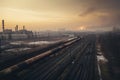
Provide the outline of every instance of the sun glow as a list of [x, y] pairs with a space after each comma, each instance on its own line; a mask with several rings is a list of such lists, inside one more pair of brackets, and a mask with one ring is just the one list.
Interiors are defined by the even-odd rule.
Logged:
[[86, 26], [80, 26], [76, 28], [76, 30], [80, 30], [81, 31], [86, 30]]

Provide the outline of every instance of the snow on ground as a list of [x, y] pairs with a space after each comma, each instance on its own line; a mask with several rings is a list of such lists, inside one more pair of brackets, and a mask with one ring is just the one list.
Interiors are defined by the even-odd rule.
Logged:
[[14, 42], [10, 42], [10, 44], [15, 45], [20, 45], [26, 43], [23, 41], [16, 41]]
[[32, 48], [16, 48], [12, 49], [9, 49], [4, 51], [10, 52], [14, 52], [23, 51], [31, 49]]
[[108, 61], [104, 56], [101, 50], [101, 46], [99, 44], [97, 47], [97, 60], [99, 61], [108, 62]]
[[17, 42], [12, 42], [9, 44], [16, 45], [23, 45], [21, 44], [28, 45], [38, 45], [49, 44], [53, 44], [59, 41], [39, 41], [29, 42], [19, 41], [15, 41]]
[[108, 60], [102, 55], [98, 55], [97, 58], [98, 61], [108, 62]]
[[53, 44], [57, 42], [55, 41], [37, 41], [35, 42], [30, 42], [26, 44], [31, 45], [36, 45], [49, 44]]

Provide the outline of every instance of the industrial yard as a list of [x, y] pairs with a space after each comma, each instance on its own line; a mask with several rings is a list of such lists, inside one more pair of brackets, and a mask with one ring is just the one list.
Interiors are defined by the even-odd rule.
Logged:
[[[78, 33], [73, 37], [64, 37], [59, 36], [59, 38], [54, 38], [48, 41], [47, 39], [41, 40], [40, 39], [33, 42], [32, 40], [26, 41], [28, 40], [19, 41], [15, 41], [9, 42], [9, 46], [13, 46], [8, 48], [2, 49], [2, 53], [0, 55], [0, 76], [1, 80], [102, 80], [119, 80], [119, 69], [119, 56], [118, 51], [116, 54], [112, 54], [114, 53], [114, 48], [111, 52], [111, 54], [108, 54], [108, 50], [109, 48], [107, 42], [104, 42], [108, 40], [107, 36], [111, 36], [109, 37], [109, 41], [113, 40], [112, 38], [114, 35], [116, 41], [118, 45], [114, 44], [110, 42], [112, 46], [116, 45], [116, 49], [115, 51], [119, 50], [119, 36], [118, 38], [119, 33], [114, 32], [114, 33], [109, 32], [111, 33], [97, 33], [99, 34], [93, 33], [87, 33], [84, 36], [79, 33]], [[114, 56], [110, 57], [112, 56], [111, 55], [116, 55]]]
[[120, 80], [120, 0], [0, 0], [0, 80]]
[[[119, 60], [120, 54], [119, 56], [120, 50], [119, 52], [120, 44], [119, 42], [120, 38], [120, 33], [118, 29], [113, 29], [113, 31], [109, 32], [67, 32], [64, 31], [60, 32], [51, 31], [49, 32], [34, 32], [26, 30], [24, 26], [22, 30], [17, 30], [18, 26], [15, 27], [16, 31], [8, 30], [9, 29], [4, 29], [4, 20], [2, 20], [3, 28], [3, 32], [0, 33], [1, 37], [0, 48], [1, 51], [0, 56], [0, 80], [119, 80], [120, 78], [119, 76], [120, 72], [120, 65]], [[17, 36], [15, 39], [13, 35], [15, 34]], [[29, 38], [28, 35], [33, 35]], [[21, 37], [18, 37], [20, 35], [21, 33]], [[23, 36], [26, 35], [26, 37]]]

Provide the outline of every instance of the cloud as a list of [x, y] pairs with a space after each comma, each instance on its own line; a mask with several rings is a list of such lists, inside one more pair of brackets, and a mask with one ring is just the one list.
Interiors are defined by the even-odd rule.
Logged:
[[79, 15], [80, 16], [85, 16], [94, 12], [95, 10], [96, 12], [96, 8], [92, 7], [89, 8]]
[[[120, 25], [120, 9], [119, 11], [120, 5], [120, 0], [0, 0], [0, 8], [4, 8], [4, 7], [12, 9], [17, 9], [15, 10], [5, 10], [7, 9], [0, 10], [0, 14], [3, 19], [8, 19], [9, 21], [14, 19], [16, 22], [13, 22], [16, 24], [17, 20], [18, 21], [31, 22], [29, 23], [37, 25], [35, 22], [41, 22], [39, 23], [45, 22], [42, 24], [48, 24], [48, 22], [53, 25], [50, 25], [47, 26], [52, 26], [54, 25], [57, 26], [66, 26], [68, 29], [71, 25], [73, 29], [76, 25], [90, 26], [94, 26], [98, 28], [101, 26], [103, 26], [102, 28], [106, 26], [113, 26]], [[55, 21], [56, 23], [56, 24], [54, 23]]]
[[[86, 9], [80, 14], [79, 15], [80, 17], [84, 17], [89, 15], [93, 15], [94, 17], [92, 18], [97, 17], [97, 22], [98, 20], [100, 24], [97, 25], [108, 26], [115, 26], [113, 25], [117, 26], [115, 25], [120, 25], [120, 9], [119, 11], [120, 5], [120, 0], [89, 0], [91, 1], [87, 0], [86, 5], [87, 3]], [[99, 12], [99, 16], [98, 14]]]

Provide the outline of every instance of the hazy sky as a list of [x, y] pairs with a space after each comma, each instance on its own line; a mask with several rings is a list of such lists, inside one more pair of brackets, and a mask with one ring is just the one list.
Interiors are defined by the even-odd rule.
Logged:
[[[10, 28], [14, 29], [15, 25], [19, 25], [20, 29], [21, 29], [23, 25], [25, 25], [27, 29], [32, 30], [37, 30], [35, 31], [42, 30], [55, 30], [59, 29], [64, 28], [68, 30], [89, 30], [104, 29], [108, 29], [113, 26], [119, 26], [120, 24], [120, 0], [0, 0], [0, 23], [3, 18], [5, 21], [5, 28]], [[1, 23], [0, 25], [1, 26]], [[1, 31], [1, 28], [0, 29]]]

